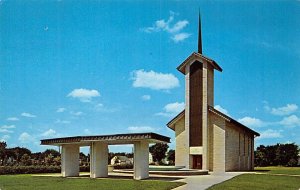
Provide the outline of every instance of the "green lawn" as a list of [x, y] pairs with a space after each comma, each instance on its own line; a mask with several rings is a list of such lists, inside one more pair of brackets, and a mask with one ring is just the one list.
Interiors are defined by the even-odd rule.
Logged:
[[235, 177], [230, 180], [224, 182], [213, 186], [208, 189], [211, 190], [252, 190], [256, 189], [273, 190], [298, 190], [300, 187], [300, 177], [280, 176], [265, 175], [249, 174], [245, 174]]
[[0, 175], [0, 190], [20, 190], [18, 189], [26, 190], [65, 190], [69, 189], [76, 190], [82, 189], [87, 190], [124, 190], [169, 190], [176, 187], [185, 184], [180, 182], [172, 182], [153, 180], [143, 180], [139, 181], [128, 179], [100, 179], [80, 178], [75, 178], [49, 177], [40, 177], [28, 175]]
[[258, 172], [273, 174], [283, 174], [296, 175], [300, 175], [300, 167], [257, 167], [256, 166], [255, 171]]
[[284, 176], [272, 175], [275, 174], [296, 175], [300, 175], [300, 167], [259, 167], [255, 168], [255, 172], [262, 173], [264, 174], [244, 174], [233, 178], [229, 180], [219, 184], [217, 184], [209, 188], [209, 190], [241, 190], [239, 189], [248, 190], [258, 189], [273, 190], [300, 190], [300, 177]]

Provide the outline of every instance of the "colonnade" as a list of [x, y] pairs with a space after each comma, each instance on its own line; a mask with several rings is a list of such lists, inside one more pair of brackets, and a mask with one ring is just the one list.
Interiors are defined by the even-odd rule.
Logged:
[[[96, 142], [91, 142], [90, 147], [90, 178], [97, 178], [108, 177], [108, 143], [99, 141], [94, 141]], [[132, 144], [134, 144], [134, 170], [133, 179], [139, 180], [149, 178], [149, 142], [145, 140], [140, 141], [136, 141]], [[79, 176], [79, 160], [80, 144], [73, 144], [63, 144], [61, 154], [61, 172], [63, 177]]]

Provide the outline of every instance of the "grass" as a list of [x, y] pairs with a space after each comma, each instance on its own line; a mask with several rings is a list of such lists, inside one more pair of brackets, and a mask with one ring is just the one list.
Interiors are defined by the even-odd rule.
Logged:
[[0, 190], [20, 190], [18, 189], [26, 190], [67, 190], [65, 189], [80, 190], [84, 189], [93, 190], [142, 190], [169, 190], [184, 184], [185, 183], [179, 182], [172, 182], [152, 180], [143, 180], [139, 181], [127, 179], [101, 179], [79, 178], [75, 178], [49, 177], [40, 177], [28, 175], [0, 175]]
[[[209, 188], [209, 190], [237, 190], [241, 189], [246, 190], [260, 189], [271, 190], [296, 190], [300, 189], [300, 177], [288, 176], [289, 175], [300, 175], [300, 167], [256, 167], [255, 171], [263, 174], [244, 174], [233, 178], [229, 180], [219, 184], [217, 184]], [[274, 174], [284, 174], [285, 176], [272, 175]]]
[[249, 174], [242, 174], [244, 175], [237, 176], [233, 178], [232, 179], [219, 184], [217, 184], [209, 188], [209, 190], [241, 190], [239, 189], [248, 190], [258, 189], [271, 190], [298, 190], [300, 187], [300, 177], [280, 176], [265, 175]]
[[256, 173], [257, 172], [261, 172], [271, 174], [281, 174], [296, 175], [300, 175], [300, 167], [275, 167], [271, 166], [273, 167], [259, 167], [255, 168]]

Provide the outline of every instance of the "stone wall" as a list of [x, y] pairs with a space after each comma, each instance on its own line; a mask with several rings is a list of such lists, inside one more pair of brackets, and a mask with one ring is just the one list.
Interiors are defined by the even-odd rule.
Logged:
[[178, 166], [183, 166], [188, 167], [189, 163], [189, 147], [187, 143], [188, 133], [187, 135], [187, 130], [185, 130], [185, 121], [184, 117], [178, 121], [175, 125], [175, 132], [176, 142], [175, 161], [175, 165]]
[[209, 155], [209, 169], [210, 171], [219, 172], [225, 172], [225, 124], [225, 120], [222, 118], [211, 113], [209, 115], [209, 134], [210, 134], [208, 143]]
[[252, 135], [239, 127], [234, 125], [234, 124], [227, 122], [226, 123], [226, 171], [242, 171], [253, 170], [253, 161], [252, 163], [253, 157], [253, 135]]

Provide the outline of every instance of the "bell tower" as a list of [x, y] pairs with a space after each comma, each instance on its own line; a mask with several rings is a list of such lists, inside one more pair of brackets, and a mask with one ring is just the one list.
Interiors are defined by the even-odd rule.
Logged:
[[215, 69], [221, 72], [222, 70], [220, 66], [218, 66], [216, 62], [203, 55], [202, 48], [202, 42], [201, 19], [199, 12], [198, 24], [199, 22], [198, 37], [198, 51], [191, 54], [177, 69], [185, 75], [185, 128], [187, 136], [185, 144], [188, 145], [189, 150], [189, 154], [186, 158], [186, 163], [185, 164], [187, 168], [191, 168], [208, 170], [209, 162], [209, 152], [208, 148], [209, 144], [208, 115], [208, 106], [214, 106], [214, 69]]

